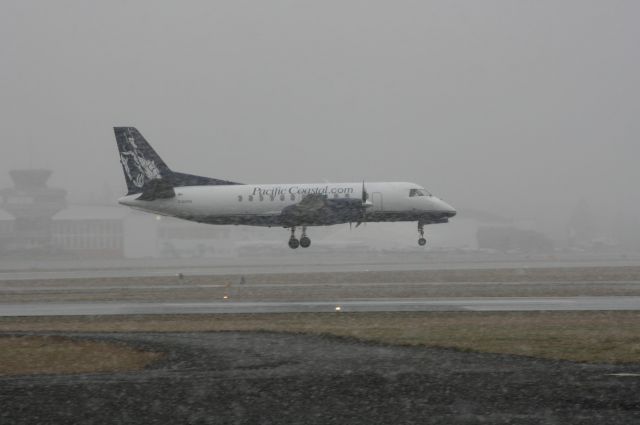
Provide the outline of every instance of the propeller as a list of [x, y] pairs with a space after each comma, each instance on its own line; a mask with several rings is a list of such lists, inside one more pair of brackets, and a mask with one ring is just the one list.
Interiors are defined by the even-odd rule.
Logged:
[[362, 188], [362, 200], [363, 206], [367, 201], [369, 196], [366, 190], [365, 183], [363, 179]]
[[362, 186], [362, 191], [361, 200], [362, 204], [361, 209], [361, 216], [358, 221], [356, 225], [356, 229], [364, 220], [366, 215], [366, 208], [367, 208], [373, 205], [371, 201], [369, 201], [369, 195], [366, 189], [365, 185], [365, 181], [363, 179]]

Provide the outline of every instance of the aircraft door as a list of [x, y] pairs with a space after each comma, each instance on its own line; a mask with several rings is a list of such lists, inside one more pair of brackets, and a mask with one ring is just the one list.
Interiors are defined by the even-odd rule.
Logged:
[[378, 192], [373, 192], [371, 195], [371, 201], [373, 205], [372, 208], [371, 206], [372, 211], [383, 211], [383, 200], [382, 193]]

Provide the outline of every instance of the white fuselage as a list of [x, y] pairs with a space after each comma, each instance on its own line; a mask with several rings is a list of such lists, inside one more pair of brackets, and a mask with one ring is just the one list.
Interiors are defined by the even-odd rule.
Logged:
[[[139, 195], [129, 195], [118, 200], [121, 204], [156, 214], [172, 216], [189, 220], [217, 224], [242, 224], [264, 226], [277, 226], [283, 224], [278, 220], [284, 208], [300, 203], [306, 195], [324, 195], [328, 200], [346, 198], [361, 199], [363, 194], [363, 183], [318, 183], [314, 184], [253, 184], [209, 186], [188, 186], [175, 188], [175, 197], [150, 201], [138, 200]], [[374, 183], [366, 182], [367, 208], [362, 221], [406, 221], [423, 220], [426, 224], [455, 215], [455, 210], [448, 204], [427, 192], [417, 184], [402, 182], [384, 182]], [[336, 219], [334, 222], [324, 224], [336, 224], [353, 220], [350, 219]]]

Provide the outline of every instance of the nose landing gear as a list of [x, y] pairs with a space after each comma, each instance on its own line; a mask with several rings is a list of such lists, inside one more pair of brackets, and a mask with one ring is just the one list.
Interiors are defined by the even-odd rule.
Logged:
[[425, 246], [427, 241], [426, 240], [424, 237], [424, 224], [420, 222], [418, 222], [418, 230], [420, 237], [418, 240], [419, 247], [420, 246]]
[[299, 241], [295, 236], [295, 227], [291, 227], [291, 236], [288, 242], [288, 244], [291, 249], [295, 249], [299, 247], [306, 248], [310, 246], [311, 242], [310, 238], [306, 234], [306, 226], [303, 226], [302, 235]]

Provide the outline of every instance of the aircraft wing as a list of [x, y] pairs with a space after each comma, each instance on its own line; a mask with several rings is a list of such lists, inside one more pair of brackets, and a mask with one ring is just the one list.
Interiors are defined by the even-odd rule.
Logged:
[[285, 207], [281, 213], [283, 223], [288, 226], [313, 225], [323, 225], [341, 223], [352, 221], [358, 221], [362, 213], [362, 204], [360, 200], [356, 199], [328, 199], [326, 195], [322, 194], [311, 194], [304, 197], [301, 201], [296, 204]]
[[327, 196], [323, 194], [308, 194], [298, 203], [292, 206], [297, 208], [295, 209], [310, 211], [321, 209], [327, 205]]

